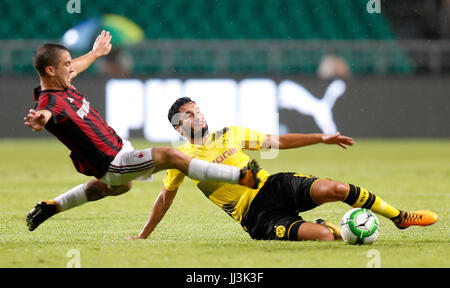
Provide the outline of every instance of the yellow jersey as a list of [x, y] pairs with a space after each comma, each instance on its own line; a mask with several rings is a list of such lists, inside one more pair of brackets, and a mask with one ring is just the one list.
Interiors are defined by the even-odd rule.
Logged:
[[[233, 126], [229, 126], [217, 132], [210, 134], [204, 145], [197, 145], [187, 142], [177, 149], [188, 156], [214, 163], [229, 165], [241, 168], [246, 166], [250, 158], [242, 149], [255, 150], [259, 150], [267, 135], [243, 127]], [[240, 223], [243, 217], [247, 212], [251, 203], [267, 179], [270, 175], [266, 170], [262, 169], [258, 172], [258, 176], [261, 180], [258, 189], [251, 189], [244, 186], [231, 184], [220, 182], [214, 182], [200, 181], [192, 179], [195, 184], [205, 195], [205, 196], [222, 209], [234, 219]], [[177, 190], [183, 182], [185, 175], [177, 169], [169, 169], [163, 182], [166, 189], [170, 191]]]

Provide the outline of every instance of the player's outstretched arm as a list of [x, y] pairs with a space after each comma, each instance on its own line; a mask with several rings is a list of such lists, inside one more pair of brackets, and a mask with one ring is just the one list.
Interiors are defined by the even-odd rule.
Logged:
[[51, 112], [47, 110], [42, 110], [36, 111], [32, 109], [30, 109], [28, 114], [24, 119], [24, 125], [31, 128], [34, 131], [41, 131], [52, 116]]
[[138, 236], [127, 237], [125, 238], [129, 240], [134, 239], [145, 239], [149, 237], [149, 236], [160, 222], [170, 207], [177, 192], [177, 190], [171, 191], [167, 190], [164, 186], [162, 190], [156, 199], [152, 210], [146, 223]]
[[345, 149], [349, 146], [351, 146], [355, 143], [353, 139], [349, 137], [341, 135], [338, 131], [338, 133], [330, 135], [326, 134], [302, 134], [292, 133], [278, 136], [274, 135], [267, 135], [265, 140], [261, 148], [268, 148], [289, 149], [307, 146], [319, 143], [332, 144], [338, 145]]
[[94, 61], [100, 57], [107, 55], [111, 51], [112, 45], [110, 42], [112, 38], [109, 31], [105, 31], [103, 30], [101, 34], [97, 37], [92, 49], [90, 52], [72, 60], [72, 64], [74, 71], [71, 76], [71, 80], [77, 76], [82, 72], [88, 68]]

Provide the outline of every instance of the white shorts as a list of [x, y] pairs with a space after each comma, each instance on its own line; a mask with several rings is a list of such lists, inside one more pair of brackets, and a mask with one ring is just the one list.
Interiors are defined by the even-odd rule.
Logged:
[[110, 164], [106, 174], [99, 180], [112, 186], [121, 186], [133, 180], [144, 181], [150, 182], [152, 180], [152, 176], [154, 169], [154, 165], [151, 153], [151, 148], [140, 150], [135, 150], [130, 142], [126, 140], [123, 140], [123, 146], [121, 150]]

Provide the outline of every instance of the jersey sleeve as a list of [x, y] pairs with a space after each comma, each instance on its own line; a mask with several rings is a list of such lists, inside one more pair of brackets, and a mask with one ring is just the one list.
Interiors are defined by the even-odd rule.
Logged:
[[266, 134], [256, 131], [244, 127], [240, 127], [236, 126], [232, 127], [234, 131], [235, 139], [236, 142], [242, 145], [243, 148], [249, 150], [260, 150], [262, 145], [264, 142], [266, 138]]
[[62, 112], [63, 110], [63, 105], [58, 101], [60, 101], [56, 95], [49, 94], [41, 96], [36, 102], [35, 105], [35, 109], [36, 111], [43, 110], [47, 110], [51, 112], [53, 117], [52, 117], [54, 122], [56, 123], [58, 118]]
[[35, 104], [36, 104], [35, 110], [37, 111], [42, 110], [47, 110], [52, 111], [55, 109], [57, 102], [57, 98], [56, 96], [51, 94], [47, 94], [40, 97], [39, 98], [36, 102]]
[[164, 185], [164, 186], [167, 190], [172, 191], [176, 190], [180, 187], [184, 180], [185, 176], [183, 173], [176, 169], [169, 169], [163, 181]]

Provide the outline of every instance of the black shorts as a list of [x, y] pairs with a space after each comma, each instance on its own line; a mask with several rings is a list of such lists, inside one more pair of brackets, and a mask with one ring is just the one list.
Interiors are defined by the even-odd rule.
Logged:
[[279, 173], [270, 176], [258, 193], [250, 205], [249, 211], [243, 218], [241, 224], [253, 239], [270, 240], [297, 240], [297, 232], [300, 226], [304, 221], [298, 214], [319, 206], [311, 200], [310, 190], [313, 184], [318, 178], [308, 175], [304, 175], [292, 173]]

